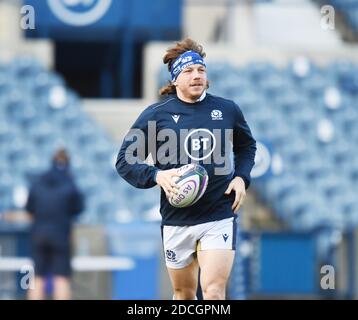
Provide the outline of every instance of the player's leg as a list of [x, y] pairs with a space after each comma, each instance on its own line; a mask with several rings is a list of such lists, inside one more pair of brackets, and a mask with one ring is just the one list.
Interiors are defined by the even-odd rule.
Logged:
[[67, 300], [71, 299], [71, 284], [70, 280], [71, 272], [71, 262], [70, 245], [69, 241], [64, 241], [64, 243], [60, 245], [58, 244], [54, 245], [53, 250], [53, 260], [52, 271], [54, 275], [53, 286], [53, 300]]
[[56, 300], [67, 300], [71, 299], [71, 287], [69, 278], [62, 276], [55, 276], [53, 282], [54, 286], [53, 295], [53, 299]]
[[235, 251], [231, 250], [220, 249], [218, 250], [206, 250], [198, 252], [198, 261], [201, 269], [200, 278], [200, 282], [204, 300], [225, 300], [226, 296], [226, 287], [231, 271], [234, 259]]
[[162, 231], [162, 236], [165, 259], [168, 272], [171, 282], [175, 299], [179, 300], [186, 299], [188, 300], [195, 299], [198, 281], [198, 263], [195, 255], [197, 239], [194, 237], [193, 228], [192, 226], [163, 226]]
[[32, 300], [42, 300], [46, 299], [46, 276], [48, 272], [48, 267], [47, 269], [49, 257], [47, 244], [46, 239], [38, 235], [36, 237], [32, 235], [32, 255], [34, 263], [34, 267], [35, 275], [33, 280], [33, 288], [29, 288], [27, 295], [27, 299]]
[[172, 286], [175, 300], [195, 300], [196, 296], [198, 281], [198, 273], [199, 269], [197, 259], [195, 258], [190, 265], [180, 269], [167, 268], [169, 276]]
[[200, 268], [201, 269], [200, 280], [201, 287], [204, 299], [216, 299], [218, 300], [225, 299], [226, 287], [231, 271], [234, 259], [235, 253], [236, 242], [237, 224], [233, 217], [209, 223], [200, 240], [197, 255]]
[[46, 298], [45, 291], [45, 287], [46, 283], [45, 278], [39, 276], [35, 276], [34, 280], [34, 286], [32, 290], [32, 288], [28, 289], [27, 295], [27, 299], [30, 300], [43, 300]]

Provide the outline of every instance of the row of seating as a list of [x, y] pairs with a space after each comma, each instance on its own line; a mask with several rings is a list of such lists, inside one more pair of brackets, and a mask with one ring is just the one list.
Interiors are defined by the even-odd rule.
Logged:
[[30, 57], [16, 58], [11, 64], [0, 65], [0, 212], [23, 208], [30, 183], [49, 167], [52, 155], [59, 146], [64, 147], [69, 151], [71, 158], [72, 172], [77, 183], [86, 196], [86, 210], [80, 217], [79, 222], [90, 223], [100, 223], [142, 220], [151, 209], [158, 204], [152, 190], [144, 194], [129, 185], [118, 176], [114, 167], [117, 152], [119, 147], [104, 129], [99, 126], [82, 108], [79, 97], [72, 91], [66, 87], [65, 82], [59, 75], [44, 69], [38, 61]]

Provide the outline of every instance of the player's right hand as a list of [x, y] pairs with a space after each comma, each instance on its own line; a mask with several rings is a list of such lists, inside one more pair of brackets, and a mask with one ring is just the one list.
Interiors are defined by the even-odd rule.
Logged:
[[180, 175], [178, 174], [177, 169], [171, 169], [167, 170], [160, 170], [157, 172], [156, 179], [157, 184], [163, 189], [168, 199], [174, 195], [177, 195], [179, 187], [175, 182]]

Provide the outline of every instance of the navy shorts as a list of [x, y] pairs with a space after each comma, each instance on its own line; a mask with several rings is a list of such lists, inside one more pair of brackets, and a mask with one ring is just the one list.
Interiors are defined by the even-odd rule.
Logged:
[[35, 275], [42, 277], [50, 275], [58, 276], [62, 276], [69, 277], [71, 274], [71, 255], [70, 242], [66, 239], [61, 241], [45, 235], [32, 235], [32, 252], [35, 268]]

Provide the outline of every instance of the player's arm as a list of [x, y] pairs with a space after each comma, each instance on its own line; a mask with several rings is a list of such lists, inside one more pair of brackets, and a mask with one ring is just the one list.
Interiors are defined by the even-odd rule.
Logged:
[[173, 194], [178, 194], [178, 190], [179, 188], [175, 183], [175, 177], [180, 177], [180, 176], [177, 171], [177, 169], [170, 169], [168, 170], [160, 170], [157, 172], [156, 179], [157, 184], [163, 189], [167, 197], [169, 198], [173, 196]]
[[148, 140], [154, 138], [148, 136], [148, 122], [153, 120], [153, 114], [151, 109], [146, 109], [139, 117], [133, 125], [125, 137], [117, 157], [116, 166], [117, 172], [122, 178], [135, 187], [144, 189], [154, 187], [156, 184], [156, 176], [159, 169], [154, 166], [148, 165], [145, 161], [150, 153], [148, 149]]
[[235, 193], [235, 199], [232, 208], [233, 212], [237, 213], [245, 198], [246, 194], [246, 190], [250, 184], [250, 173], [254, 165], [254, 162], [256, 150], [256, 142], [252, 135], [250, 130], [239, 107], [235, 106], [237, 116], [235, 121], [235, 125], [233, 135], [233, 145], [235, 169], [234, 177], [224, 194], [230, 194], [233, 190]]
[[84, 202], [84, 197], [83, 195], [77, 187], [77, 186], [73, 184], [72, 191], [70, 198], [70, 202], [71, 214], [74, 216], [78, 215], [83, 211], [85, 207]]
[[251, 131], [239, 107], [235, 105], [236, 113], [236, 117], [234, 129], [233, 134], [233, 149], [234, 155], [235, 173], [234, 177], [241, 177], [245, 184], [245, 190], [249, 187], [251, 180], [250, 173], [255, 163], [256, 146], [256, 142], [252, 135]]
[[135, 187], [140, 188], [150, 188], [158, 184], [164, 191], [169, 198], [173, 193], [177, 193], [177, 186], [175, 183], [173, 178], [178, 176], [176, 169], [164, 170], [160, 170], [154, 166], [148, 165], [145, 161], [151, 152], [156, 152], [156, 150], [149, 150], [149, 139], [156, 139], [156, 136], [152, 137], [148, 129], [149, 125], [149, 121], [154, 121], [153, 114], [150, 109], [146, 109], [140, 116], [134, 124], [125, 138], [122, 145], [117, 158], [116, 167], [117, 171], [122, 178]]

